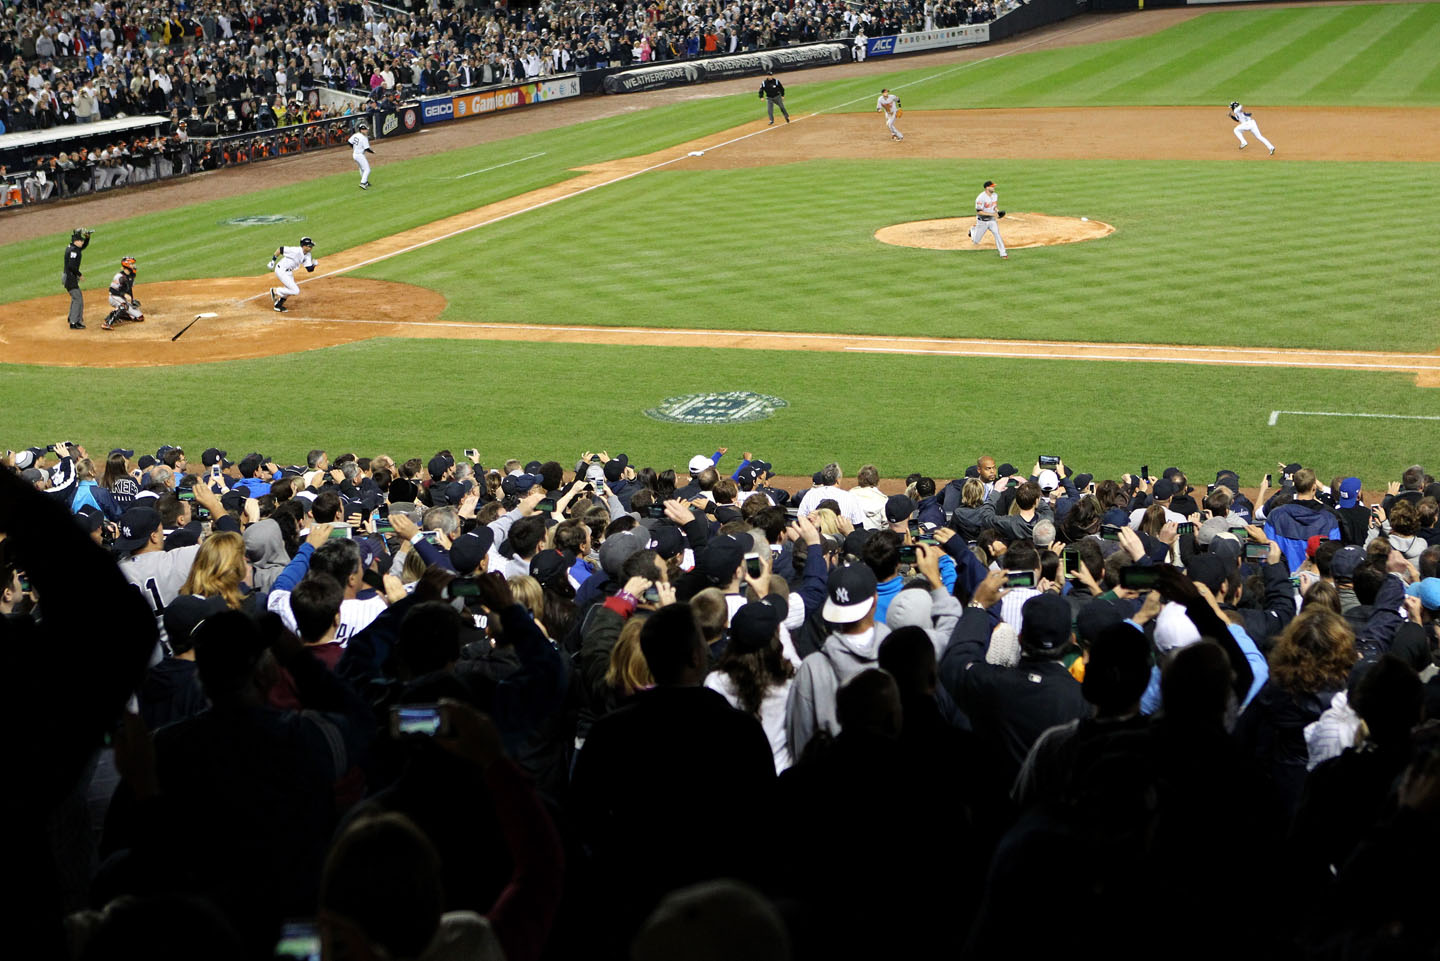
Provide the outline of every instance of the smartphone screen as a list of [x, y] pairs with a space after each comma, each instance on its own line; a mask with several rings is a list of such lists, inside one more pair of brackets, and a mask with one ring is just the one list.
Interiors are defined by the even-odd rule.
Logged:
[[345, 525], [337, 525], [331, 531], [329, 535], [329, 539], [347, 539], [351, 537], [352, 532], [350, 527]]
[[433, 736], [441, 731], [441, 716], [438, 706], [433, 704], [392, 705], [391, 712], [391, 729], [393, 736], [418, 735]]
[[1191, 522], [1185, 522], [1177, 523], [1177, 533], [1180, 535], [1193, 535], [1195, 530], [1195, 525]]
[[1229, 527], [1229, 533], [1242, 541], [1248, 538], [1248, 530], [1244, 527]]
[[320, 928], [314, 920], [293, 920], [285, 922], [274, 950], [274, 957], [283, 961], [320, 961], [322, 954]]
[[1160, 569], [1152, 567], [1144, 567], [1132, 565], [1121, 569], [1120, 574], [1120, 586], [1131, 589], [1150, 589], [1157, 583]]
[[1010, 588], [1022, 587], [1029, 588], [1034, 588], [1036, 583], [1036, 576], [1034, 571], [1007, 571], [1006, 576], [1005, 587]]
[[1078, 549], [1072, 548], [1067, 548], [1062, 553], [1062, 564], [1067, 577], [1072, 577], [1079, 569], [1081, 565], [1080, 557]]
[[1268, 558], [1269, 554], [1269, 545], [1260, 543], [1247, 543], [1245, 546], [1245, 558], [1249, 560], [1263, 560]]
[[1109, 541], [1119, 541], [1119, 528], [1109, 525], [1102, 526], [1101, 539]]
[[917, 557], [917, 546], [913, 544], [903, 544], [899, 546], [899, 560], [901, 564], [915, 564]]
[[762, 570], [762, 566], [761, 559], [758, 554], [745, 554], [745, 563], [747, 576], [752, 577], [760, 577]]
[[553, 513], [557, 505], [555, 500], [550, 498], [544, 498], [537, 503], [535, 508], [538, 512]]

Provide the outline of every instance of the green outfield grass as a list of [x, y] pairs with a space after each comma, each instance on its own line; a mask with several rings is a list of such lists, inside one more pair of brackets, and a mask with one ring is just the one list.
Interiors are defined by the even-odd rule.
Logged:
[[[86, 401], [54, 405], [54, 372], [30, 367], [0, 367], [8, 398], [7, 423], [45, 426], [39, 440], [77, 439], [96, 452], [121, 444], [142, 450], [175, 443], [195, 452], [219, 443], [236, 456], [254, 448], [290, 463], [320, 442], [331, 450], [411, 456], [475, 446], [488, 466], [512, 456], [566, 459], [590, 448], [629, 453], [642, 464], [683, 469], [688, 457], [723, 446], [772, 458], [779, 472], [807, 475], [834, 458], [852, 474], [864, 462], [875, 462], [885, 477], [921, 471], [948, 478], [986, 451], [1027, 470], [1039, 453], [1059, 453], [1073, 469], [1111, 476], [1178, 464], [1199, 481], [1201, 472], [1232, 468], [1250, 485], [1279, 461], [1312, 464], [1325, 476], [1354, 473], [1377, 487], [1433, 448], [1434, 422], [1284, 416], [1274, 428], [1266, 426], [1272, 409], [1435, 415], [1435, 392], [1415, 389], [1409, 377], [1368, 373], [862, 354], [731, 351], [720, 357], [708, 349], [482, 342], [379, 340], [269, 359], [193, 366], [155, 374], [113, 369], [84, 372]], [[669, 397], [694, 392], [742, 389], [777, 395], [790, 404], [762, 422], [724, 426], [675, 425], [649, 419], [641, 412]]]
[[[450, 300], [446, 320], [765, 328], [866, 333], [1423, 350], [1436, 348], [1440, 284], [1426, 259], [1440, 216], [1440, 164], [1294, 162], [1253, 163], [1005, 162], [1006, 207], [1109, 220], [1120, 232], [1102, 241], [995, 256], [888, 248], [871, 235], [886, 223], [962, 214], [993, 164], [971, 161], [806, 162], [766, 169], [650, 173], [376, 265], [366, 275], [434, 287]], [[26, 443], [72, 435], [97, 451], [117, 444], [258, 447], [293, 460], [318, 441], [340, 448], [410, 452], [479, 444], [488, 460], [607, 444], [663, 466], [719, 444], [770, 452], [782, 470], [806, 474], [834, 455], [847, 465], [874, 459], [886, 474], [955, 472], [984, 448], [1018, 464], [1049, 447], [1102, 474], [1136, 470], [1139, 462], [1237, 468], [1250, 484], [1280, 459], [1381, 480], [1424, 455], [1434, 422], [1290, 417], [1266, 428], [1270, 409], [1436, 414], [1438, 392], [1414, 388], [1409, 376], [1182, 366], [763, 352], [387, 340], [273, 358], [147, 372], [0, 366], [0, 403]], [[878, 84], [903, 88], [907, 107], [1145, 104], [1440, 104], [1440, 4], [1214, 11], [1152, 37], [790, 86], [792, 112], [870, 108]], [[310, 233], [327, 254], [570, 177], [583, 164], [645, 153], [755, 119], [754, 95], [703, 99], [401, 162], [386, 162], [383, 139], [372, 192], [358, 192], [349, 158], [334, 152], [334, 176], [102, 226], [86, 258], [89, 287], [102, 287], [122, 254], [141, 258], [140, 297], [149, 281], [261, 273], [270, 249]], [[780, 395], [791, 405], [763, 423], [708, 429], [654, 423], [639, 411], [677, 393], [742, 388]], [[8, 245], [9, 301], [56, 293], [64, 234]], [[227, 218], [258, 214], [291, 214], [304, 220], [279, 227], [222, 227]], [[1363, 188], [1367, 217], [1357, 222], [1341, 206]], [[536, 385], [573, 384], [561, 403]], [[461, 175], [539, 153], [544, 155], [469, 178]]]

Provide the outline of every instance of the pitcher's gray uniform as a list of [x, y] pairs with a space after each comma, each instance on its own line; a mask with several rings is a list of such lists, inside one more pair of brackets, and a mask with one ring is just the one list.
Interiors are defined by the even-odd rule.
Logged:
[[998, 226], [998, 219], [1001, 214], [998, 210], [998, 195], [994, 190], [994, 181], [986, 181], [983, 190], [977, 197], [975, 203], [977, 222], [970, 230], [970, 238], [974, 244], [979, 244], [987, 231], [994, 234], [997, 249], [1002, 260], [1008, 258]]
[[303, 237], [299, 246], [282, 246], [276, 250], [269, 265], [280, 282], [280, 290], [284, 292], [277, 295], [275, 287], [270, 289], [273, 309], [278, 312], [284, 312], [288, 309], [285, 304], [288, 297], [296, 295], [300, 292], [293, 278], [294, 271], [302, 266], [309, 272], [313, 272], [317, 264], [311, 253], [315, 243], [310, 237]]
[[1240, 143], [1240, 149], [1244, 149], [1248, 144], [1244, 136], [1244, 132], [1249, 131], [1269, 149], [1269, 153], [1273, 155], [1276, 149], [1274, 145], [1264, 137], [1250, 113], [1245, 111], [1242, 105], [1238, 102], [1230, 102], [1230, 117], [1238, 123], [1233, 131]]

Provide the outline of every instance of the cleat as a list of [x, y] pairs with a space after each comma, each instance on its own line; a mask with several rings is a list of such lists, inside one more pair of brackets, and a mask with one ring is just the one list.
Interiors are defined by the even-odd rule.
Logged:
[[1242, 150], [1244, 149], [1248, 146], [1248, 142], [1247, 144], [1241, 144], [1238, 149]]
[[115, 330], [113, 323], [109, 321], [105, 321], [102, 325], [101, 329], [108, 331]]
[[75, 330], [82, 330], [87, 328], [83, 321], [78, 323], [70, 325], [70, 329]]
[[1269, 154], [1273, 156], [1275, 152], [1275, 147], [1270, 147], [1269, 150]]
[[269, 289], [269, 294], [272, 300], [272, 306], [278, 303], [278, 299], [273, 288]]
[[367, 183], [362, 183], [358, 186], [363, 190], [368, 190], [370, 185]]
[[282, 304], [277, 303], [273, 307], [274, 312], [287, 312], [288, 308], [287, 308]]

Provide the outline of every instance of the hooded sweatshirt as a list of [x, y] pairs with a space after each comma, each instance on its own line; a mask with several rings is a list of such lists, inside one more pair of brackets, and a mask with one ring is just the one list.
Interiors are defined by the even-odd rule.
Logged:
[[848, 635], [832, 630], [819, 650], [804, 659], [795, 677], [787, 709], [786, 727], [792, 759], [799, 759], [810, 740], [822, 729], [834, 735], [839, 733], [836, 698], [839, 688], [864, 670], [877, 666], [879, 646], [890, 630], [884, 623], [877, 623], [873, 631], [857, 635]]
[[290, 557], [285, 548], [279, 525], [275, 520], [267, 518], [252, 525], [245, 530], [243, 535], [246, 547], [246, 557], [252, 562], [254, 587], [258, 591], [269, 591], [275, 580], [290, 562]]
[[1341, 537], [1340, 526], [1334, 514], [1317, 501], [1309, 500], [1296, 500], [1278, 507], [1267, 515], [1264, 530], [1268, 538], [1278, 543], [1289, 564], [1291, 570], [1298, 570], [1306, 561], [1307, 546], [1309, 538], [1316, 535], [1339, 541]]

